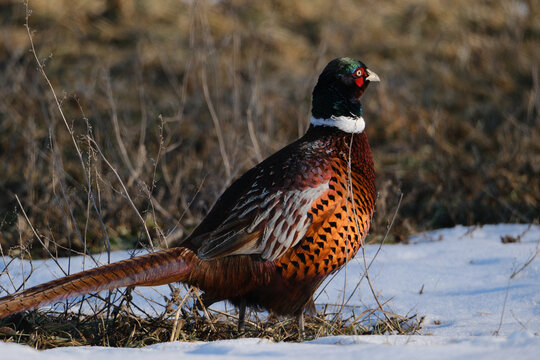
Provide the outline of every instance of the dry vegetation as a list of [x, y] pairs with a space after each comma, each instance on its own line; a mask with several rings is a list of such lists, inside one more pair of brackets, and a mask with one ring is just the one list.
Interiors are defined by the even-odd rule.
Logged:
[[44, 78], [38, 71], [25, 27], [25, 7], [19, 0], [0, 0], [0, 245], [4, 255], [33, 257], [75, 254], [149, 245], [145, 225], [156, 246], [163, 246], [161, 232], [176, 225], [186, 235], [200, 221], [218, 195], [239, 174], [306, 131], [311, 92], [321, 68], [331, 59], [342, 55], [360, 58], [381, 76], [382, 82], [367, 91], [364, 102], [368, 133], [374, 152], [379, 194], [371, 241], [382, 238], [402, 192], [403, 200], [390, 237], [398, 241], [414, 231], [453, 225], [498, 222], [532, 222], [540, 219], [540, 5], [538, 1], [399, 0], [377, 1], [179, 1], [140, 2], [124, 0], [95, 1], [31, 0], [30, 24], [37, 53], [56, 92], [67, 120], [67, 128]]
[[[37, 349], [47, 349], [62, 346], [97, 346], [138, 347], [175, 340], [186, 341], [208, 341], [243, 338], [265, 338], [274, 341], [296, 341], [300, 340], [296, 321], [291, 318], [282, 319], [272, 318], [256, 322], [248, 321], [244, 331], [238, 332], [235, 323], [228, 313], [211, 313], [211, 322], [202, 316], [196, 308], [182, 308], [182, 314], [176, 322], [169, 312], [157, 317], [146, 317], [136, 316], [124, 307], [116, 307], [112, 314], [105, 315], [106, 308], [96, 311], [97, 315], [87, 316], [70, 313], [36, 312], [13, 316], [6, 321], [0, 322], [0, 340], [27, 344]], [[412, 334], [417, 334], [423, 319], [412, 317], [393, 316], [388, 319], [378, 318], [372, 313], [363, 313], [358, 317], [342, 318], [330, 313], [321, 312], [315, 316], [306, 316], [305, 331], [300, 339], [309, 340], [330, 335]]]

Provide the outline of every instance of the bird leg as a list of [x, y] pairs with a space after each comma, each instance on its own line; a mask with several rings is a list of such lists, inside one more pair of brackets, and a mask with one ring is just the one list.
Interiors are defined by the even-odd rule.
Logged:
[[245, 327], [245, 320], [246, 304], [245, 300], [242, 300], [239, 306], [238, 323], [238, 332], [243, 332]]
[[304, 317], [304, 313], [303, 308], [297, 315], [297, 320], [299, 332], [299, 340], [303, 340], [305, 327]]

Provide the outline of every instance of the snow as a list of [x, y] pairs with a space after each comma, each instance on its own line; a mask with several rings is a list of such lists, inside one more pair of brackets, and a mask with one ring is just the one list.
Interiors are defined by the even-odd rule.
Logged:
[[[328, 357], [348, 359], [363, 357], [373, 359], [393, 358], [438, 359], [504, 359], [508, 358], [537, 359], [540, 351], [540, 256], [533, 258], [540, 249], [540, 225], [499, 224], [474, 227], [458, 227], [423, 233], [410, 237], [409, 244], [389, 245], [370, 245], [331, 280], [317, 298], [317, 305], [339, 304], [354, 292], [342, 313], [346, 316], [354, 311], [359, 312], [366, 308], [376, 308], [377, 304], [366, 279], [355, 289], [365, 271], [365, 267], [373, 261], [368, 273], [374, 290], [386, 310], [397, 314], [425, 316], [419, 335], [334, 336], [301, 343], [274, 343], [264, 339], [244, 339], [209, 342], [177, 342], [157, 344], [138, 349], [92, 347], [65, 347], [40, 352], [23, 345], [0, 342], [1, 359], [83, 359], [107, 356], [108, 360], [122, 359], [128, 356], [133, 360], [154, 358], [167, 359], [188, 359], [287, 358], [308, 359]], [[50, 261], [33, 261], [34, 272], [25, 284], [31, 286], [62, 275], [57, 264]], [[9, 265], [10, 280], [5, 274], [0, 276], [0, 286], [13, 290], [11, 279], [17, 287], [30, 270], [30, 263], [14, 260]], [[167, 286], [152, 288], [137, 288], [138, 292], [155, 299], [153, 303], [145, 302], [137, 303], [147, 311], [161, 312], [162, 296], [170, 293]], [[84, 268], [82, 258], [59, 259], [59, 264], [66, 269], [70, 262], [71, 272]], [[130, 252], [116, 252], [110, 255], [116, 261], [130, 256]], [[506, 235], [519, 238], [518, 242], [504, 244], [501, 240]], [[85, 267], [94, 266], [87, 257]], [[217, 304], [218, 309], [227, 308], [226, 304]], [[107, 256], [101, 254], [100, 261], [105, 261]]]

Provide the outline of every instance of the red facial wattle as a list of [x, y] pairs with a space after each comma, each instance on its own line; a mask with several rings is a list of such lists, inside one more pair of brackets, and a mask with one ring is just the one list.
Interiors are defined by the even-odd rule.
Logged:
[[364, 69], [365, 68], [359, 67], [353, 72], [353, 77], [356, 84], [359, 88], [362, 88], [364, 86], [365, 82], [365, 77], [366, 73]]

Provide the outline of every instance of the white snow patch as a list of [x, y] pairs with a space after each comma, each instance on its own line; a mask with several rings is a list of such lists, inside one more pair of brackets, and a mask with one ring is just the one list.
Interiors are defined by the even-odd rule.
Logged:
[[[426, 316], [420, 335], [333, 336], [302, 343], [275, 343], [262, 339], [244, 339], [210, 342], [184, 342], [164, 343], [137, 349], [124, 349], [97, 347], [67, 347], [38, 352], [26, 346], [0, 342], [1, 359], [93, 359], [106, 356], [108, 360], [141, 359], [183, 359], [292, 358], [303, 359], [326, 358], [355, 359], [360, 357], [372, 359], [404, 358], [425, 359], [441, 358], [448, 359], [505, 359], [510, 358], [537, 359], [540, 350], [540, 256], [522, 268], [540, 249], [540, 226], [502, 224], [477, 227], [458, 227], [423, 233], [411, 237], [408, 245], [383, 245], [369, 271], [370, 277], [381, 302], [391, 299], [386, 309], [398, 314]], [[317, 299], [317, 304], [339, 304], [344, 296], [348, 298], [364, 272], [364, 258], [361, 251], [329, 284]], [[34, 272], [27, 282], [28, 287], [63, 275], [55, 263], [50, 261], [33, 261]], [[364, 280], [347, 305], [357, 305], [356, 313], [366, 308], [376, 308], [376, 303], [367, 284]], [[30, 263], [14, 260], [8, 267], [15, 286], [19, 286], [24, 275], [30, 271]], [[170, 294], [167, 286], [136, 289], [160, 303], [163, 295]], [[162, 312], [162, 308], [138, 298], [134, 300], [147, 311]], [[378, 251], [378, 245], [372, 245], [365, 248], [365, 260], [368, 264]], [[71, 272], [82, 270], [82, 260], [78, 257], [71, 259]], [[13, 287], [8, 277], [2, 272], [0, 285], [11, 291]], [[508, 235], [519, 238], [519, 242], [503, 244], [500, 238]], [[129, 256], [129, 252], [112, 253], [113, 262]], [[67, 269], [68, 259], [59, 259], [60, 265]], [[216, 307], [222, 309], [228, 306], [221, 302]], [[511, 275], [521, 269], [519, 273], [510, 279]], [[102, 254], [99, 258], [103, 261], [107, 257]], [[0, 258], [0, 269], [5, 268]], [[87, 267], [92, 263], [86, 258]], [[352, 311], [348, 306], [344, 313]]]

